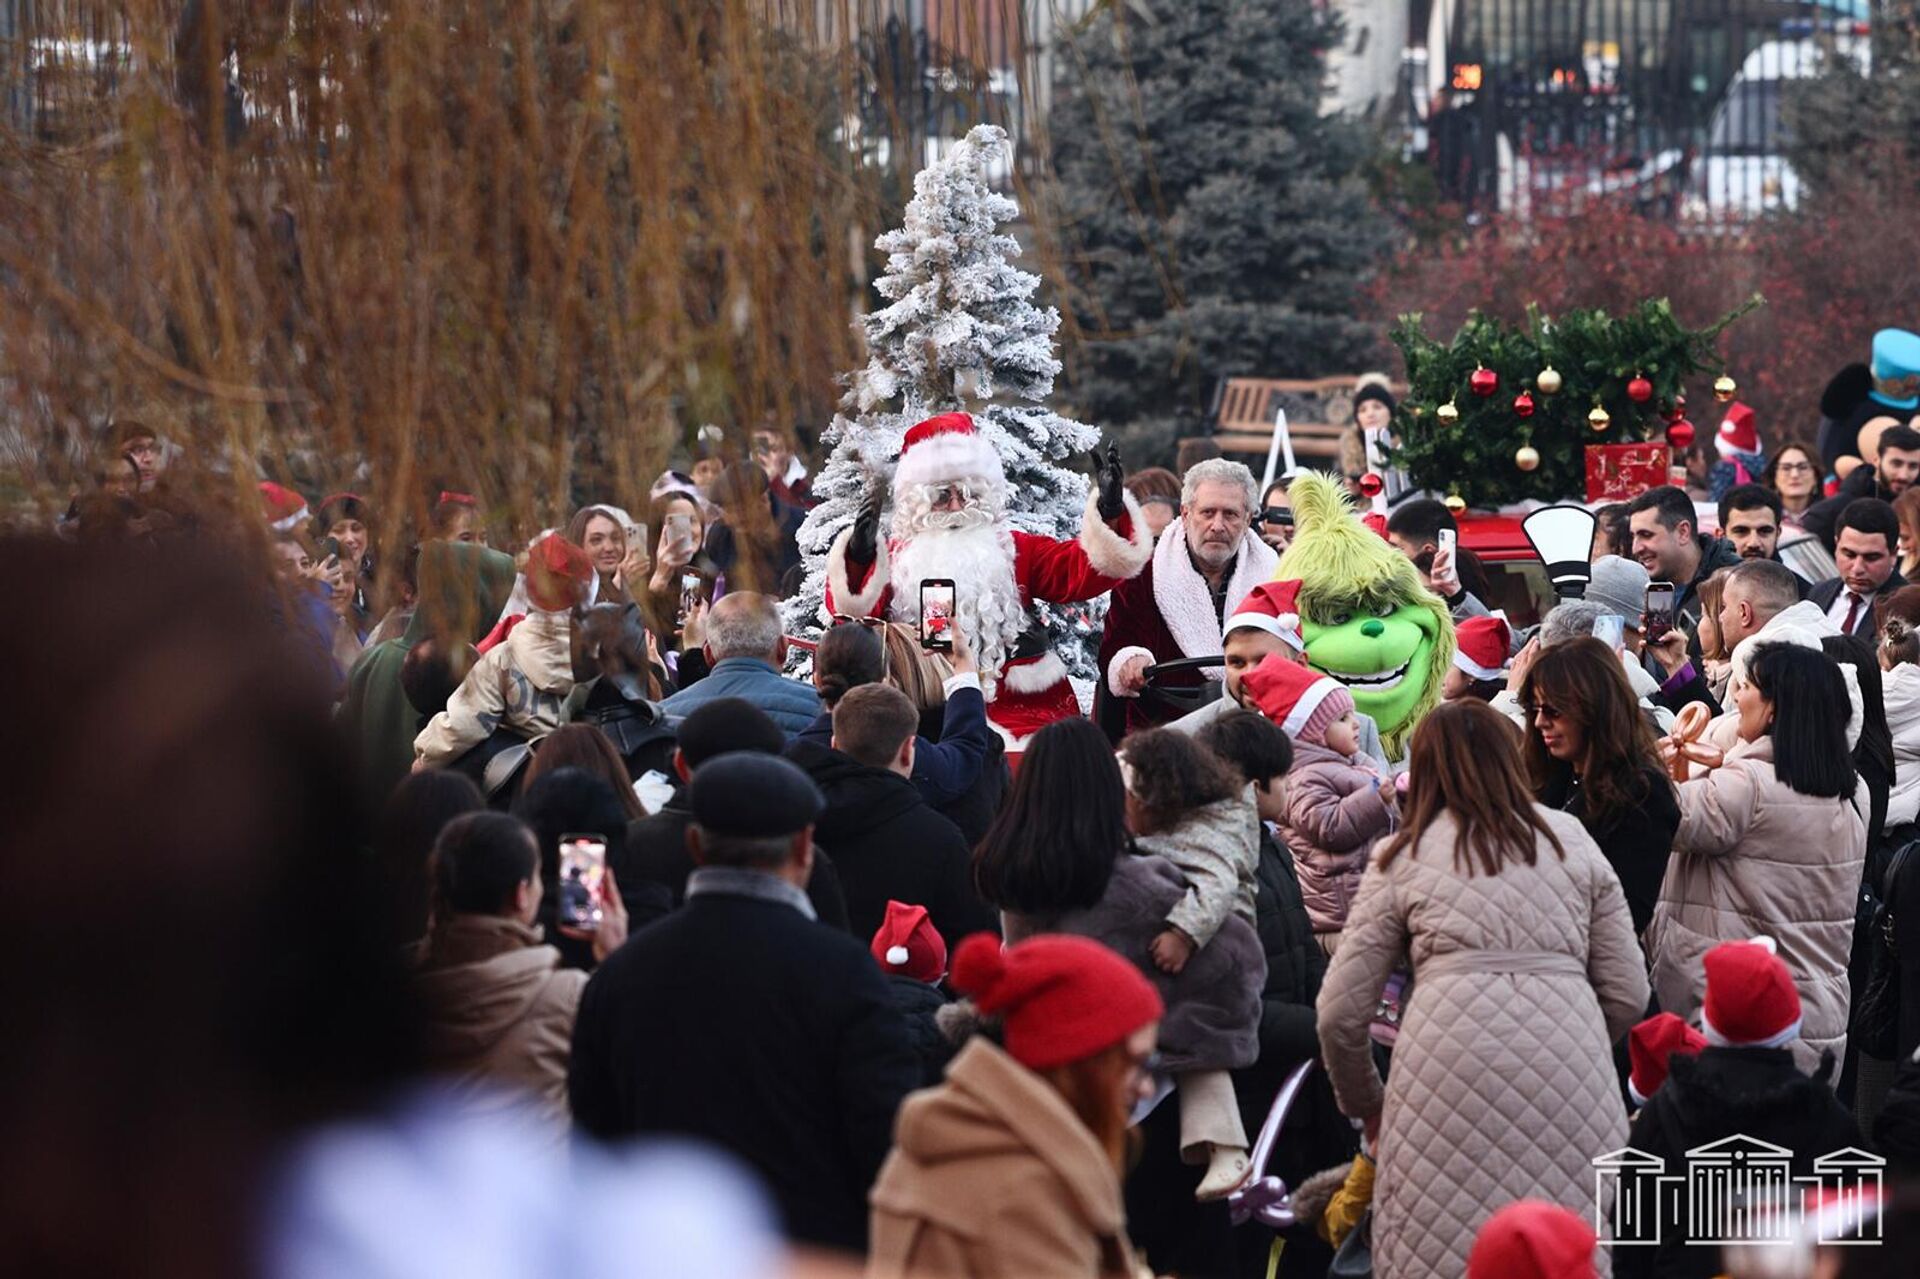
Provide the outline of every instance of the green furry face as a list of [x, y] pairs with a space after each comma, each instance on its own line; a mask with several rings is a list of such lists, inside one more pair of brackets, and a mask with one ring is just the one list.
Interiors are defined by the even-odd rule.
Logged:
[[1347, 686], [1359, 711], [1373, 718], [1384, 738], [1393, 736], [1406, 726], [1419, 706], [1433, 676], [1433, 661], [1440, 623], [1431, 609], [1410, 604], [1385, 604], [1370, 611], [1334, 612], [1323, 622], [1305, 616], [1302, 623], [1309, 665]]

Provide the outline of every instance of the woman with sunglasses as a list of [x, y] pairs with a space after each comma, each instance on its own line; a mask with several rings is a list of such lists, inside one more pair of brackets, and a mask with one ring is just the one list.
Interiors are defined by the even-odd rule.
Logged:
[[1596, 842], [1621, 881], [1636, 934], [1643, 934], [1653, 916], [1680, 817], [1675, 791], [1660, 760], [1656, 739], [1616, 655], [1606, 643], [1589, 636], [1543, 650], [1523, 680], [1520, 699], [1527, 721], [1525, 752], [1530, 785], [1538, 802], [1577, 817]]

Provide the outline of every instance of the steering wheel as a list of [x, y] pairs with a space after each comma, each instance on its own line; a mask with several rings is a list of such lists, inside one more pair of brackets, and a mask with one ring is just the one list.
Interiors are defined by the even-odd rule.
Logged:
[[[1164, 723], [1188, 714], [1218, 699], [1224, 692], [1223, 681], [1207, 680], [1198, 688], [1177, 688], [1161, 686], [1157, 681], [1169, 676], [1224, 666], [1224, 655], [1216, 654], [1172, 660], [1151, 665], [1145, 671], [1146, 686], [1138, 693], [1138, 701], [1156, 721]], [[1093, 710], [1093, 719], [1116, 745], [1125, 734], [1128, 700], [1112, 696], [1103, 679], [1097, 682]]]

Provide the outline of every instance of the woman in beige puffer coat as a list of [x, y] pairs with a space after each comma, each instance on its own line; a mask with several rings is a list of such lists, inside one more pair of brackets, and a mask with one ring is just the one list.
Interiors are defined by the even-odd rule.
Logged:
[[1793, 1052], [1802, 1070], [1813, 1071], [1827, 1049], [1843, 1056], [1850, 996], [1847, 968], [1865, 854], [1867, 797], [1855, 774], [1846, 737], [1847, 692], [1837, 664], [1817, 651], [1776, 643], [1756, 650], [1745, 681], [1736, 681], [1738, 740], [1720, 766], [1679, 787], [1681, 821], [1647, 939], [1661, 1009], [1691, 1017], [1705, 995], [1701, 956], [1717, 943], [1763, 935], [1774, 938], [1802, 999], [1804, 1023]]
[[[1493, 1212], [1520, 1198], [1545, 1199], [1585, 1215], [1593, 1210], [1592, 1159], [1624, 1145], [1627, 1129], [1610, 1050], [1644, 1011], [1649, 988], [1619, 879], [1577, 819], [1535, 804], [1526, 787], [1511, 726], [1478, 701], [1443, 703], [1430, 712], [1414, 735], [1405, 819], [1368, 868], [1318, 999], [1318, 1026], [1325, 1062], [1343, 1113], [1362, 1120], [1378, 1151], [1373, 1227], [1373, 1273], [1381, 1279], [1458, 1279], [1477, 1231]], [[1410, 958], [1413, 980], [1395, 1048], [1391, 1082], [1383, 1085], [1373, 1062], [1368, 1027], [1385, 978]]]

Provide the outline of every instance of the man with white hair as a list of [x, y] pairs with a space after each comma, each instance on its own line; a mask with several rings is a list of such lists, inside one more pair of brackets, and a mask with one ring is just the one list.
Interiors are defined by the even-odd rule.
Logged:
[[[1137, 700], [1149, 666], [1163, 661], [1220, 654], [1223, 626], [1255, 587], [1273, 577], [1279, 554], [1258, 536], [1251, 524], [1259, 492], [1250, 470], [1241, 463], [1215, 458], [1193, 465], [1184, 477], [1180, 518], [1161, 533], [1147, 569], [1113, 592], [1100, 651], [1100, 664], [1110, 695], [1129, 699], [1126, 728], [1129, 732], [1174, 718]], [[1223, 674], [1217, 667], [1166, 681], [1165, 687], [1197, 688]]]
[[1153, 551], [1138, 504], [1124, 490], [1118, 453], [1110, 446], [1095, 478], [1076, 541], [1063, 541], [1014, 529], [1007, 515], [1007, 483], [998, 454], [968, 414], [954, 412], [923, 421], [907, 431], [893, 479], [890, 537], [878, 538], [880, 512], [871, 505], [834, 542], [828, 553], [826, 608], [834, 616], [881, 617], [912, 625], [919, 622], [921, 583], [934, 579], [954, 582], [954, 614], [973, 645], [991, 722], [1015, 748], [1045, 724], [1081, 713], [1063, 664], [1029, 610], [1034, 601], [1061, 604], [1097, 598], [1140, 571]]

